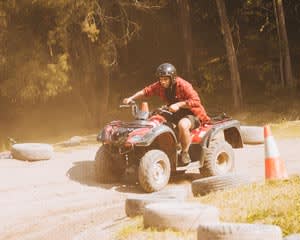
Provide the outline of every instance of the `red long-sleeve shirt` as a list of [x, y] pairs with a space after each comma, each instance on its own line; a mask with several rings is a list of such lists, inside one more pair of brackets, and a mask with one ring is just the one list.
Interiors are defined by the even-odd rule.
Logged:
[[[190, 109], [195, 116], [197, 116], [202, 123], [206, 123], [210, 121], [210, 119], [207, 114], [202, 104], [201, 103], [198, 93], [194, 90], [191, 84], [185, 80], [179, 77], [176, 77], [176, 92], [175, 96], [176, 102], [186, 101], [185, 102], [186, 104]], [[149, 97], [154, 95], [158, 96], [164, 101], [168, 103], [169, 103], [167, 98], [165, 94], [165, 88], [161, 86], [160, 82], [158, 81], [148, 86], [143, 89], [144, 93], [144, 96]]]

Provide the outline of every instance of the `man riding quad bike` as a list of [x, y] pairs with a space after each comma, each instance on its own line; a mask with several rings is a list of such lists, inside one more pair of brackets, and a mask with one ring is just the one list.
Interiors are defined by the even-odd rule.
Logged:
[[190, 131], [210, 121], [205, 109], [201, 102], [198, 92], [193, 88], [192, 84], [177, 75], [177, 70], [171, 63], [163, 63], [156, 68], [156, 81], [140, 90], [131, 96], [122, 100], [125, 105], [132, 101], [142, 97], [158, 96], [164, 102], [168, 105], [168, 110], [173, 113], [167, 121], [174, 123], [178, 130], [178, 140], [181, 146], [180, 159], [183, 165], [192, 162], [188, 152], [191, 142]]
[[180, 149], [178, 139], [178, 131], [177, 126], [167, 120], [174, 114], [168, 110], [168, 107], [162, 107], [150, 112], [140, 110], [135, 102], [131, 102], [120, 107], [131, 107], [134, 120], [130, 122], [120, 121], [113, 121], [106, 125], [98, 135], [97, 140], [102, 143], [95, 157], [95, 167], [98, 180], [103, 183], [109, 183], [121, 179], [122, 176], [131, 175], [136, 175], [140, 186], [147, 192], [153, 192], [158, 191], [166, 186], [172, 174], [180, 173], [190, 170], [199, 169], [202, 176], [206, 177], [226, 174], [234, 169], [234, 157], [233, 148], [239, 148], [243, 147], [240, 131], [240, 123], [223, 114], [216, 117], [211, 117], [211, 121], [196, 128], [190, 131], [191, 137], [191, 143], [188, 151], [191, 162], [183, 166], [180, 160]]

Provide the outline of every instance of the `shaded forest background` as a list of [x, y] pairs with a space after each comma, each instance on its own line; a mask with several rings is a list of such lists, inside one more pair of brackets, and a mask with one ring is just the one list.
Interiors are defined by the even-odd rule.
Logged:
[[[193, 83], [199, 93], [207, 111], [211, 113], [225, 111], [247, 122], [247, 116], [254, 118], [263, 118], [269, 114], [274, 118], [269, 120], [299, 120], [300, 50], [300, 3], [296, 0], [238, 0], [234, 1], [224, 0], [175, 0], [118, 0], [0, 0], [0, 149], [7, 147], [7, 137], [12, 137], [20, 141], [33, 141], [89, 132], [95, 133], [106, 122], [123, 116], [118, 107], [122, 99], [154, 81], [156, 67], [163, 62], [170, 62], [175, 65], [180, 76]], [[240, 79], [240, 98], [235, 98], [235, 82], [233, 73]], [[235, 57], [229, 54], [230, 42], [226, 42], [226, 20], [228, 27]], [[284, 30], [278, 21], [281, 12], [278, 6], [282, 6], [285, 21]], [[230, 57], [236, 58], [237, 68], [232, 72]], [[226, 19], [220, 18], [220, 6], [225, 7]], [[150, 102], [151, 108], [157, 104], [155, 100]], [[287, 32], [287, 40], [280, 32]]]

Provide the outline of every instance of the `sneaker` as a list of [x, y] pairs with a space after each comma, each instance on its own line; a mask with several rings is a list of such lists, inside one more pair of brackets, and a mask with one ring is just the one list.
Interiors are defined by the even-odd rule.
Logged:
[[189, 152], [181, 152], [181, 162], [185, 165], [189, 164], [191, 161], [190, 157], [188, 153]]

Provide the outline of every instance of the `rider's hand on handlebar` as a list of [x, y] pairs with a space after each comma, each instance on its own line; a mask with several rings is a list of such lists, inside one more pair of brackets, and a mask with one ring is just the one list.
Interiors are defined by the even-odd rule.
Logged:
[[128, 97], [130, 98], [124, 98], [123, 101], [124, 104], [128, 104], [132, 102], [132, 98]]
[[173, 112], [177, 112], [178, 111], [180, 107], [179, 108], [178, 104], [174, 103], [175, 104], [171, 104], [169, 107], [169, 111], [175, 113]]

